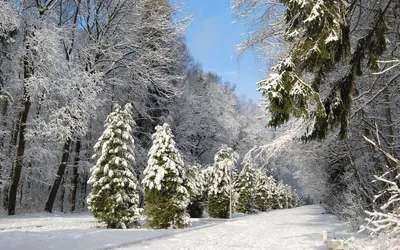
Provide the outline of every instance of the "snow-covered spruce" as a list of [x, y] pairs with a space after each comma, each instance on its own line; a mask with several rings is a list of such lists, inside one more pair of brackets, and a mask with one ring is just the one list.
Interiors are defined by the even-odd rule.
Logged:
[[286, 203], [286, 196], [284, 188], [284, 185], [282, 181], [280, 181], [277, 186], [276, 190], [277, 198], [277, 209], [282, 209], [287, 207], [285, 207]]
[[233, 178], [232, 173], [234, 170], [236, 162], [238, 158], [238, 154], [234, 152], [234, 150], [230, 148], [225, 145], [223, 145], [221, 149], [217, 152], [214, 158], [214, 162], [210, 179], [209, 187], [208, 192], [208, 213], [210, 217], [219, 218], [228, 218], [230, 209], [230, 196], [233, 188]]
[[254, 213], [256, 208], [255, 199], [256, 193], [256, 189], [257, 173], [250, 161], [246, 161], [243, 168], [238, 177], [236, 181], [235, 187], [239, 196], [238, 201], [237, 208], [236, 208], [238, 212], [247, 213]]
[[204, 206], [204, 201], [205, 197], [204, 193], [205, 187], [205, 182], [204, 173], [200, 170], [201, 166], [197, 163], [189, 167], [188, 172], [187, 190], [188, 190], [190, 197], [190, 202], [187, 208], [189, 214], [191, 218], [201, 218], [203, 214]]
[[189, 216], [185, 210], [189, 202], [189, 194], [184, 184], [187, 180], [186, 171], [183, 160], [175, 146], [172, 132], [168, 124], [164, 123], [163, 126], [156, 126], [156, 132], [152, 135], [153, 145], [150, 150], [147, 168], [143, 171], [145, 176], [142, 182], [144, 186], [145, 212], [147, 216], [147, 226], [151, 228], [183, 228], [189, 225]]
[[95, 153], [93, 157], [98, 159], [95, 166], [91, 167], [91, 176], [88, 182], [92, 188], [87, 200], [89, 210], [93, 212], [94, 217], [98, 220], [106, 223], [108, 228], [124, 228], [136, 226], [140, 211], [138, 207], [139, 201], [137, 186], [137, 179], [133, 174], [132, 168], [135, 162], [133, 154], [134, 141], [131, 133], [134, 122], [131, 115], [131, 105], [128, 103], [122, 111], [119, 105], [115, 105], [115, 111], [109, 114], [105, 122], [105, 130], [94, 147]]
[[276, 187], [276, 183], [272, 177], [268, 177], [266, 174], [259, 170], [255, 173], [257, 173], [255, 198], [256, 208], [261, 211], [267, 211], [271, 209], [272, 209], [274, 203], [274, 199], [273, 195], [275, 191]]

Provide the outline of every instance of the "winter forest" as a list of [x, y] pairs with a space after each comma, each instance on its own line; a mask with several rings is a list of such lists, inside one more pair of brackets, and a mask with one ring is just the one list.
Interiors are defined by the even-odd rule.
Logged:
[[205, 213], [212, 218], [230, 218], [233, 213], [253, 214], [278, 209], [286, 209], [312, 204], [320, 204], [327, 213], [335, 215], [346, 223], [348, 230], [370, 235], [376, 244], [400, 244], [400, 172], [399, 168], [400, 104], [400, 2], [396, 0], [230, 0], [231, 15], [247, 30], [235, 52], [239, 60], [245, 53], [253, 53], [259, 62], [269, 68], [264, 72], [264, 79], [248, 88], [257, 88], [263, 100], [257, 101], [236, 94], [235, 86], [214, 72], [207, 71], [191, 54], [185, 39], [185, 34], [196, 16], [186, 10], [184, 1], [150, 0], [0, 0], [0, 219], [19, 215], [45, 212], [74, 214], [90, 212], [106, 228], [138, 228], [144, 216], [148, 229], [187, 228], [193, 218], [200, 218]]

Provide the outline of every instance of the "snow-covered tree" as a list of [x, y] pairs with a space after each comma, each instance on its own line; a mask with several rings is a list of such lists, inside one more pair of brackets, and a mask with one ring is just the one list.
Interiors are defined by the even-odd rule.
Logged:
[[256, 183], [255, 198], [256, 208], [261, 211], [267, 211], [273, 208], [273, 194], [276, 188], [276, 186], [275, 182], [272, 177], [268, 177], [264, 172], [258, 171], [257, 170]]
[[[325, 138], [331, 125], [340, 128], [339, 136], [346, 139], [349, 135], [349, 128], [351, 105], [357, 81], [363, 70], [377, 71], [379, 59], [387, 48], [387, 29], [394, 20], [399, 20], [395, 13], [398, 6], [397, 1], [363, 1], [359, 3], [356, 1], [294, 0], [272, 1], [252, 0], [232, 0], [232, 5], [234, 12], [239, 19], [243, 19], [245, 24], [249, 27], [249, 38], [238, 46], [241, 53], [250, 48], [264, 49], [265, 45], [275, 52], [275, 37], [284, 38], [289, 46], [287, 54], [272, 68], [274, 72], [266, 79], [259, 82], [259, 90], [266, 99], [265, 106], [271, 117], [269, 125], [278, 126], [288, 121], [290, 117], [299, 117], [312, 118], [314, 123], [311, 127], [312, 131], [308, 139]], [[329, 79], [324, 78], [334, 70], [341, 73], [338, 77]], [[276, 24], [272, 30], [284, 30], [284, 32], [271, 33], [267, 25], [272, 23]], [[340, 72], [337, 68], [340, 64], [345, 65]], [[284, 24], [283, 29], [277, 24]]]
[[201, 166], [197, 163], [192, 166], [189, 166], [188, 172], [188, 176], [187, 187], [190, 197], [190, 202], [187, 208], [188, 212], [192, 218], [198, 218], [202, 217], [204, 209], [204, 202], [205, 194], [204, 196], [205, 187], [205, 183], [204, 176], [201, 170], [200, 171]]
[[285, 186], [281, 180], [277, 185], [277, 187], [275, 190], [275, 209], [282, 209], [287, 208], [287, 196], [285, 188]]
[[190, 224], [186, 208], [189, 202], [189, 193], [185, 185], [187, 178], [187, 171], [179, 153], [175, 146], [171, 129], [169, 125], [165, 123], [161, 126], [156, 126], [156, 132], [152, 135], [153, 143], [149, 153], [148, 165], [144, 172], [145, 177], [142, 182], [144, 186], [145, 212], [147, 216], [147, 226], [153, 228], [184, 228]]
[[[212, 162], [215, 153], [219, 148], [221, 144], [233, 145], [238, 135], [239, 120], [237, 117], [237, 99], [231, 86], [223, 83], [221, 77], [212, 73], [205, 73], [196, 65], [188, 74], [187, 79], [181, 96], [177, 99], [174, 108], [171, 126], [175, 125], [175, 129], [177, 137], [177, 141], [180, 146], [182, 154], [192, 161], [197, 161], [201, 164]], [[252, 118], [247, 117], [247, 121]]]
[[380, 176], [374, 175], [375, 180], [385, 184], [386, 188], [380, 191], [375, 197], [374, 202], [382, 197], [384, 200], [383, 204], [373, 211], [364, 211], [367, 213], [366, 224], [361, 226], [361, 230], [367, 230], [371, 232], [371, 234], [377, 235], [382, 234], [387, 234], [390, 236], [394, 236], [400, 234], [400, 186], [399, 182], [400, 176], [398, 173], [400, 166], [400, 161], [394, 156], [386, 152], [381, 149], [380, 141], [376, 143], [366, 138], [367, 141], [384, 154], [385, 157], [397, 167], [393, 168], [387, 167], [386, 172]]
[[107, 118], [105, 122], [106, 129], [94, 147], [95, 153], [93, 157], [97, 158], [97, 164], [91, 168], [91, 176], [88, 182], [93, 188], [87, 199], [89, 211], [92, 211], [95, 218], [106, 223], [108, 228], [125, 228], [137, 225], [137, 221], [140, 214], [137, 185], [137, 180], [132, 171], [135, 160], [133, 154], [134, 141], [131, 133], [134, 122], [131, 116], [131, 104], [126, 104], [123, 111], [119, 105], [115, 105], [115, 110]]
[[236, 210], [243, 213], [253, 213], [256, 208], [255, 200], [256, 196], [257, 172], [253, 167], [252, 163], [250, 161], [246, 161], [243, 168], [235, 182], [235, 187], [239, 196], [237, 205]]
[[208, 213], [210, 217], [219, 218], [229, 218], [230, 204], [231, 206], [230, 200], [233, 190], [233, 173], [238, 157], [237, 153], [233, 149], [223, 145], [221, 149], [215, 154], [213, 167], [209, 185], [208, 190]]

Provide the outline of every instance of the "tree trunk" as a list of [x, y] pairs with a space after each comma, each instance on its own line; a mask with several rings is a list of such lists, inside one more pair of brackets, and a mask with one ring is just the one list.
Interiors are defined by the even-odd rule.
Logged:
[[71, 181], [70, 202], [71, 206], [70, 211], [73, 212], [75, 211], [76, 207], [76, 198], [77, 188], [79, 176], [78, 170], [78, 166], [80, 159], [79, 154], [80, 156], [81, 144], [79, 138], [76, 143], [75, 150], [75, 154], [73, 170]]
[[87, 188], [88, 174], [86, 173], [83, 175], [85, 176], [83, 184], [81, 190], [81, 198], [82, 200], [81, 211], [84, 211], [85, 209], [85, 202], [87, 194]]
[[[24, 93], [23, 98], [23, 107], [18, 119], [17, 124], [20, 127], [15, 129], [18, 131], [18, 143], [15, 161], [14, 161], [12, 181], [9, 192], [8, 207], [8, 215], [15, 215], [15, 210], [18, 186], [20, 179], [23, 163], [23, 159], [25, 148], [26, 141], [25, 140], [25, 133], [27, 125], [28, 116], [30, 111], [31, 103], [26, 84], [23, 88]], [[30, 78], [33, 74], [33, 66], [30, 61], [27, 54], [23, 59], [23, 76], [24, 80]], [[25, 43], [28, 36], [33, 36], [33, 33], [26, 30], [25, 35], [24, 41]], [[27, 51], [31, 49], [29, 44], [25, 47]], [[17, 135], [16, 137], [13, 139], [17, 139]]]
[[[384, 93], [385, 97], [385, 117], [388, 124], [387, 125], [388, 130], [387, 141], [389, 145], [389, 153], [395, 157], [397, 156], [396, 153], [394, 146], [395, 146], [394, 137], [394, 130], [393, 126], [391, 110], [390, 103], [390, 95], [387, 90], [386, 88]], [[388, 161], [388, 165], [389, 165], [392, 172], [392, 180], [396, 180], [397, 173], [396, 166], [397, 168], [396, 163], [389, 160]]]
[[[390, 102], [390, 94], [389, 94], [387, 89], [385, 89], [385, 112], [386, 120], [388, 124], [388, 132], [387, 139], [389, 146], [389, 153], [396, 158], [397, 158], [396, 149], [395, 151], [394, 131]], [[398, 167], [397, 163], [392, 161], [386, 157], [391, 174], [391, 180], [397, 184], [399, 184], [398, 175]], [[392, 211], [395, 212], [398, 210], [399, 204], [398, 202], [394, 202], [393, 204], [392, 202]]]
[[71, 138], [68, 138], [65, 143], [63, 148], [63, 152], [60, 165], [59, 166], [57, 173], [56, 178], [52, 187], [47, 201], [45, 207], [45, 211], [51, 213], [53, 209], [54, 202], [64, 174], [69, 158], [70, 153], [69, 151], [71, 142]]
[[[19, 117], [13, 124], [12, 129], [11, 138], [8, 154], [10, 156], [14, 154], [15, 147], [17, 146], [17, 139], [19, 134], [20, 124], [20, 115], [17, 117]], [[7, 210], [9, 205], [9, 197], [10, 185], [11, 184], [7, 183], [4, 188], [4, 195], [3, 206], [5, 210]], [[9, 176], [8, 181], [13, 180], [14, 174], [14, 165], [11, 166], [11, 171]]]
[[20, 206], [21, 206], [23, 198], [23, 192], [24, 182], [22, 179], [20, 187], [20, 193], [19, 202]]
[[64, 212], [64, 206], [65, 190], [65, 178], [62, 178], [61, 183], [61, 188], [60, 203], [60, 212]]
[[8, 207], [8, 215], [15, 215], [15, 211], [17, 194], [17, 189], [19, 184], [23, 163], [23, 159], [25, 148], [25, 142], [26, 144], [25, 137], [26, 125], [28, 118], [29, 112], [31, 105], [29, 98], [25, 89], [25, 99], [23, 109], [21, 113], [20, 127], [19, 132], [19, 139], [17, 149], [16, 157], [13, 169], [12, 181], [9, 192]]

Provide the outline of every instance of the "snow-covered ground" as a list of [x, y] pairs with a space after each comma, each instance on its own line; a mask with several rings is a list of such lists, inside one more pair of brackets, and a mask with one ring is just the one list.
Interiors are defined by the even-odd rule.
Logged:
[[322, 241], [322, 231], [335, 232], [336, 238], [350, 238], [349, 234], [345, 232], [345, 228], [344, 223], [340, 221], [333, 215], [323, 214], [324, 210], [318, 206], [304, 206], [299, 208], [284, 210], [277, 210], [246, 217], [246, 218], [220, 224], [210, 227], [188, 232], [178, 233], [155, 240], [147, 241], [137, 244], [120, 248], [121, 249], [209, 249], [216, 249], [220, 250], [229, 249], [267, 249], [271, 250], [290, 249], [296, 250], [303, 249], [320, 249], [326, 250], [327, 246]]
[[193, 220], [193, 227], [182, 230], [150, 230], [146, 229], [114, 230], [101, 228], [95, 221], [90, 214], [43, 214], [9, 217], [0, 217], [0, 249], [55, 249], [59, 250], [66, 249], [70, 250], [91, 249], [206, 249], [269, 249], [273, 250], [286, 249], [328, 249], [322, 242], [322, 230], [335, 232], [337, 237], [351, 237], [345, 231], [344, 223], [340, 221], [333, 215], [323, 214], [324, 210], [316, 205], [284, 210], [277, 210], [250, 216], [239, 216], [231, 221], [209, 219]]

